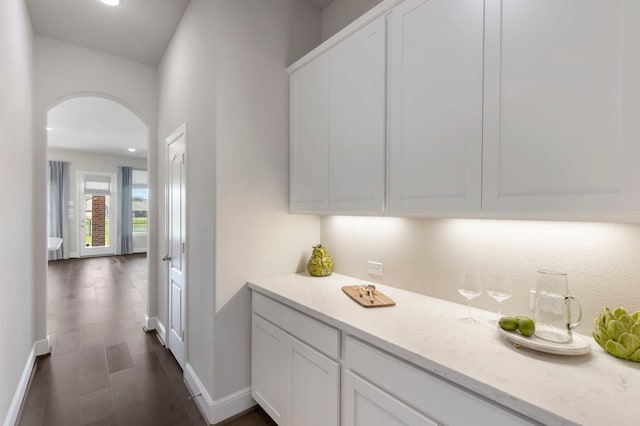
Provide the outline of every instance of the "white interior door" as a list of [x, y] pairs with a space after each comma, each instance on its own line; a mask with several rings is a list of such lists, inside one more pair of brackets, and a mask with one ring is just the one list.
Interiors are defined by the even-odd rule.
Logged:
[[81, 257], [111, 255], [115, 254], [116, 243], [115, 238], [115, 231], [117, 224], [117, 199], [116, 178], [115, 174], [84, 172], [78, 172], [78, 188], [79, 200], [78, 205], [80, 210], [79, 219], [79, 253]]
[[184, 368], [185, 352], [186, 299], [185, 295], [186, 279], [186, 213], [186, 172], [185, 151], [186, 145], [184, 124], [166, 140], [166, 180], [165, 193], [167, 198], [166, 209], [166, 216], [167, 254], [162, 258], [167, 264], [167, 275], [168, 323], [166, 342], [179, 364]]

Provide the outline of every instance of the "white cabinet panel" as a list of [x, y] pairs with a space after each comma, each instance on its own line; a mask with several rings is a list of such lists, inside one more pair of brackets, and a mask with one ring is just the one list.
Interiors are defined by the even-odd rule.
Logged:
[[345, 341], [345, 356], [343, 366], [408, 406], [440, 423], [453, 426], [458, 425], [463, 426], [479, 424], [497, 426], [518, 426], [531, 425], [535, 423], [485, 399], [389, 355], [354, 338], [348, 337]]
[[385, 17], [380, 17], [345, 40], [330, 52], [330, 69], [329, 136], [330, 144], [329, 209], [333, 211], [356, 211], [378, 212], [383, 211], [385, 178], [386, 62], [386, 26]]
[[349, 371], [346, 371], [343, 378], [343, 411], [342, 426], [437, 426], [437, 423], [427, 418], [373, 385]]
[[285, 400], [286, 396], [285, 388], [286, 352], [286, 333], [254, 314], [252, 318], [252, 363], [251, 368], [252, 396], [260, 405], [277, 423], [282, 425], [285, 411]]
[[484, 176], [483, 208], [494, 211], [582, 211], [597, 212], [638, 210], [640, 175], [636, 163], [640, 157], [640, 31], [640, 5], [635, 1], [611, 0], [529, 0], [511, 1], [489, 0], [487, 6], [485, 93]]
[[[340, 363], [309, 346], [308, 342], [312, 342], [324, 351], [339, 356], [338, 340], [340, 335], [337, 330], [325, 324], [254, 292], [253, 297], [251, 370], [252, 396], [261, 407], [281, 426], [326, 426], [339, 425], [340, 373]], [[294, 333], [298, 338], [294, 337], [290, 332]]]
[[316, 351], [291, 336], [287, 336], [287, 393], [288, 425], [327, 426], [339, 425], [339, 364]]
[[389, 191], [389, 209], [393, 212], [419, 212], [480, 210], [481, 205], [482, 118], [483, 74], [483, 37], [484, 9], [482, 0], [407, 0], [393, 10], [390, 34], [390, 101]]
[[258, 293], [253, 293], [252, 300], [252, 306], [253, 312], [290, 334], [303, 340], [312, 347], [331, 358], [336, 359], [339, 357], [339, 343], [340, 337], [337, 329], [290, 308], [263, 295]]
[[323, 55], [291, 74], [290, 79], [290, 206], [291, 212], [313, 212], [326, 211], [328, 207], [329, 139], [329, 67], [327, 55]]

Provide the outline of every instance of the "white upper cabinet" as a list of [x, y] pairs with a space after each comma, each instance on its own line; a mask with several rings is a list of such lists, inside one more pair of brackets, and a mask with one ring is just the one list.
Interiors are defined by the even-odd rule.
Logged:
[[640, 209], [640, 110], [640, 0], [385, 0], [347, 28], [291, 67], [291, 212], [330, 214], [380, 214], [416, 216], [454, 215], [508, 218], [553, 218], [564, 219], [636, 217]]
[[377, 19], [343, 41], [330, 52], [329, 144], [330, 148], [329, 187], [329, 210], [340, 212], [382, 212], [384, 207], [385, 168], [386, 94], [386, 24], [384, 16]]
[[633, 0], [526, 0], [510, 1], [488, 0], [486, 16], [484, 156], [483, 208], [490, 211], [559, 212], [637, 212], [640, 201], [640, 168], [637, 163], [640, 159], [640, 2]]
[[328, 55], [324, 54], [290, 75], [290, 210], [296, 213], [327, 211], [328, 206], [329, 116], [329, 66]]
[[291, 73], [290, 86], [291, 108], [290, 185], [290, 211], [300, 213], [369, 213], [382, 212], [384, 208], [386, 107], [386, 22], [383, 16], [360, 29], [331, 49]]
[[390, 138], [388, 151], [389, 209], [392, 213], [408, 212], [426, 214], [430, 212], [481, 210], [481, 197], [483, 54], [484, 9], [482, 0], [407, 0], [393, 9], [390, 33]]

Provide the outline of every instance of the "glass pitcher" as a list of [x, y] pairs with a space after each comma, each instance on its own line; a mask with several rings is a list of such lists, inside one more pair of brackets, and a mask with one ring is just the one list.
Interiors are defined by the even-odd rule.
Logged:
[[[569, 294], [567, 274], [545, 270], [539, 270], [537, 279], [534, 316], [535, 326], [535, 335], [543, 339], [563, 343], [569, 343], [572, 339], [572, 331], [580, 322], [582, 318], [582, 308], [580, 304], [573, 296]], [[572, 302], [576, 303], [578, 310], [578, 317], [576, 321], [572, 323], [571, 306]]]

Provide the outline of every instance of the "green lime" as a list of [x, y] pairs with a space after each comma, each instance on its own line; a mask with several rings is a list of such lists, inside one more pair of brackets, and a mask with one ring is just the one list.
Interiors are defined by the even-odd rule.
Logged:
[[518, 319], [511, 317], [503, 317], [499, 319], [499, 326], [504, 330], [509, 331], [513, 331], [517, 329], [519, 323]]
[[535, 325], [534, 321], [530, 318], [525, 316], [521, 316], [517, 317], [517, 327], [520, 333], [524, 336], [529, 337], [533, 335], [535, 331]]

